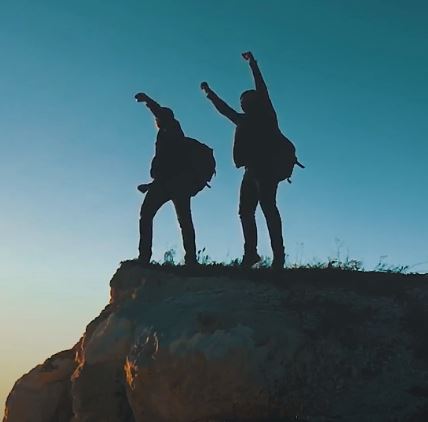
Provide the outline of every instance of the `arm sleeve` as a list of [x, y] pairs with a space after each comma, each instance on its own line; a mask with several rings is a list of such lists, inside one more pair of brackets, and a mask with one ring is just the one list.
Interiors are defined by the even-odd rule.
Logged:
[[269, 110], [272, 114], [275, 119], [277, 119], [276, 112], [271, 101], [267, 87], [259, 67], [256, 60], [250, 61], [250, 66], [253, 76], [255, 84], [256, 91], [260, 94]]
[[216, 93], [210, 89], [208, 92], [207, 97], [213, 104], [218, 111], [219, 112], [230, 120], [237, 125], [240, 119], [241, 115], [235, 110], [231, 107], [223, 100], [219, 97], [218, 97]]
[[149, 97], [148, 98], [147, 102], [146, 100], [146, 105], [155, 117], [159, 117], [160, 112], [161, 108], [160, 104], [159, 104], [155, 101]]

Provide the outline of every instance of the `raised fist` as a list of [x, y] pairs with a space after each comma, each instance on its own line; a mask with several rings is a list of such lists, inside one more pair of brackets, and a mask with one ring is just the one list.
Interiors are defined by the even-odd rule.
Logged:
[[200, 86], [202, 90], [206, 93], [208, 93], [209, 89], [210, 89], [209, 86], [207, 82], [202, 82]]
[[252, 53], [249, 51], [242, 53], [242, 56], [245, 60], [250, 61], [254, 61], [254, 57]]
[[144, 93], [138, 93], [133, 97], [135, 98], [137, 102], [146, 102], [148, 100], [148, 96]]

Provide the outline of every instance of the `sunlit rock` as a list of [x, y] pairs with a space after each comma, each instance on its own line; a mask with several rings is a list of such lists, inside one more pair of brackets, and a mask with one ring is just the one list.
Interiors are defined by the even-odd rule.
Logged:
[[68, 422], [72, 416], [71, 404], [72, 404], [70, 392], [71, 388], [71, 376], [75, 368], [75, 350], [68, 350], [57, 354], [49, 358], [42, 364], [37, 366], [17, 381], [7, 400], [4, 422], [44, 422], [49, 421], [64, 422]]
[[392, 420], [417, 422], [428, 420], [428, 280], [426, 276], [319, 269], [288, 270], [280, 273], [267, 270], [245, 271], [230, 267], [204, 267], [189, 270], [171, 267], [145, 269], [131, 261], [121, 265], [111, 281], [111, 300], [99, 316], [88, 325], [82, 338], [73, 350], [56, 355], [35, 368], [17, 382], [7, 401], [5, 422], [147, 422], [282, 421], [303, 420], [320, 421], [334, 420], [387, 422]]

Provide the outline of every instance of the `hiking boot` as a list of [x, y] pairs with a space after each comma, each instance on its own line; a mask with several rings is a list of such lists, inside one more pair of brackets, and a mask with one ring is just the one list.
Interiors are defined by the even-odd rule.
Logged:
[[150, 258], [146, 257], [142, 255], [139, 255], [137, 259], [137, 261], [140, 265], [144, 267], [148, 267], [150, 264]]
[[199, 262], [195, 261], [185, 261], [184, 266], [187, 268], [197, 268], [201, 267], [201, 264]]
[[261, 258], [257, 253], [247, 254], [248, 253], [244, 254], [244, 255], [240, 265], [245, 268], [250, 268], [261, 260]]
[[184, 258], [184, 265], [187, 267], [195, 267], [199, 265], [198, 261], [197, 260], [196, 256], [187, 256], [187, 253]]
[[285, 261], [285, 257], [284, 256], [280, 256], [278, 257], [274, 257], [272, 263], [271, 268], [275, 270], [280, 270], [284, 268]]

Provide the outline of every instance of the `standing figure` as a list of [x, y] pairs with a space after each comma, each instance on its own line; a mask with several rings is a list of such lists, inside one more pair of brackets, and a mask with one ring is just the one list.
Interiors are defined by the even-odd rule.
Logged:
[[273, 252], [272, 268], [283, 268], [285, 259], [281, 217], [276, 204], [276, 197], [278, 185], [280, 180], [277, 176], [274, 163], [276, 159], [278, 145], [283, 136], [279, 129], [277, 116], [269, 96], [268, 90], [257, 63], [250, 51], [242, 54], [244, 59], [248, 61], [255, 81], [255, 90], [247, 90], [240, 95], [240, 102], [243, 113], [234, 110], [213, 91], [206, 82], [201, 83], [201, 88], [207, 95], [218, 111], [233, 122], [236, 126], [233, 149], [233, 157], [236, 167], [246, 167], [240, 189], [239, 212], [244, 238], [244, 253], [241, 265], [249, 268], [260, 260], [257, 250], [257, 232], [255, 212], [259, 203], [266, 220]]
[[155, 215], [162, 205], [171, 200], [174, 205], [181, 231], [185, 253], [185, 265], [194, 265], [197, 261], [196, 255], [195, 234], [191, 212], [191, 192], [192, 176], [189, 171], [189, 165], [185, 145], [185, 136], [179, 123], [175, 118], [172, 110], [161, 106], [147, 95], [139, 92], [135, 97], [138, 102], [144, 102], [154, 116], [158, 130], [155, 149], [155, 156], [152, 161], [150, 175], [154, 179], [152, 183], [138, 186], [140, 191], [147, 192], [141, 208], [139, 229], [140, 233], [139, 250], [139, 261], [145, 265], [149, 264], [152, 255], [153, 221]]

